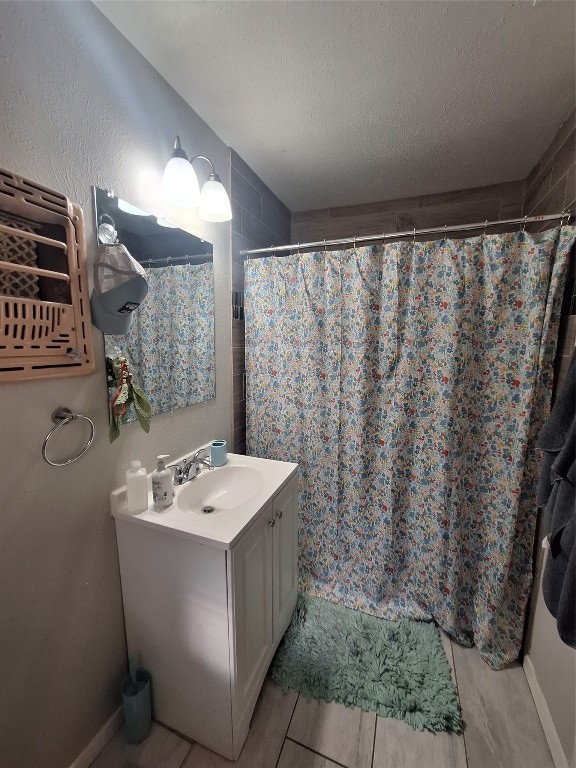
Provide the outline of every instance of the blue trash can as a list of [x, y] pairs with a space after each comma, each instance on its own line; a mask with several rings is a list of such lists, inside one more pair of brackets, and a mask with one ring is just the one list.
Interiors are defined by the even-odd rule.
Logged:
[[151, 725], [151, 698], [150, 675], [146, 670], [138, 669], [135, 674], [135, 683], [131, 674], [126, 677], [121, 687], [123, 703], [124, 725], [124, 731], [127, 741], [132, 744], [137, 744], [143, 741], [149, 733]]

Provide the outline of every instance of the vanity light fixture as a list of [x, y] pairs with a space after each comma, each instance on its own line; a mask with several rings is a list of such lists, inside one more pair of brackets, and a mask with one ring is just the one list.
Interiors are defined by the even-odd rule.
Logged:
[[[174, 143], [173, 153], [165, 168], [162, 185], [162, 192], [163, 198], [166, 203], [175, 207], [192, 208], [199, 206], [199, 216], [204, 220], [214, 222], [224, 222], [232, 219], [231, 205], [226, 191], [209, 158], [203, 155], [197, 155], [189, 159], [185, 151], [181, 148], [180, 139], [176, 135]], [[204, 160], [209, 163], [211, 170], [201, 191], [192, 164], [197, 159]]]

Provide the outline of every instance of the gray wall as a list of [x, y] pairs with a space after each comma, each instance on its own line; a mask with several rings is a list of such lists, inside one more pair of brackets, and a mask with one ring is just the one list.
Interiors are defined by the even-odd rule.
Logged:
[[[231, 193], [233, 213], [232, 230], [232, 290], [243, 292], [244, 271], [243, 266], [244, 257], [239, 254], [240, 250], [244, 250], [290, 243], [291, 229], [291, 212], [270, 190], [233, 149], [231, 155]], [[234, 426], [234, 450], [239, 453], [244, 453], [246, 444], [246, 418], [244, 376], [245, 372], [244, 353], [244, 320], [232, 319]]]
[[[114, 526], [109, 511], [109, 491], [121, 484], [131, 458], [141, 458], [150, 472], [156, 453], [181, 454], [214, 437], [232, 438], [230, 331], [230, 225], [207, 225], [192, 214], [180, 216], [178, 223], [215, 243], [217, 400], [154, 418], [149, 437], [136, 424], [126, 426], [120, 439], [111, 446], [107, 436], [107, 408], [102, 335], [95, 330], [96, 373], [88, 377], [0, 384], [0, 653], [2, 676], [0, 687], [0, 765], [5, 768], [66, 768], [119, 706], [119, 685], [125, 670], [125, 642]], [[94, 257], [91, 185], [112, 189], [123, 198], [159, 214], [159, 182], [176, 132], [189, 154], [208, 154], [229, 189], [229, 150], [91, 4], [80, 2], [1, 2], [0, 7], [0, 61], [2, 81], [2, 108], [0, 112], [0, 165], [64, 193], [85, 208], [90, 261]], [[87, 456], [67, 468], [51, 468], [41, 458], [42, 442], [51, 426], [50, 413], [61, 404], [94, 419], [98, 435]]]

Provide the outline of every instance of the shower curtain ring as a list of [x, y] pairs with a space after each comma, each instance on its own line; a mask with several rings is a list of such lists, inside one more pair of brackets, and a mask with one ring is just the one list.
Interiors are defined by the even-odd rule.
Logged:
[[416, 233], [416, 229], [414, 226], [413, 233], [413, 244], [415, 244], [415, 237]]
[[483, 232], [483, 237], [484, 235], [485, 237], [488, 224], [488, 220], [486, 218], [485, 223], [485, 224]]
[[520, 230], [524, 233], [525, 232], [525, 228], [527, 220], [527, 216], [525, 216], [522, 225], [522, 229]]

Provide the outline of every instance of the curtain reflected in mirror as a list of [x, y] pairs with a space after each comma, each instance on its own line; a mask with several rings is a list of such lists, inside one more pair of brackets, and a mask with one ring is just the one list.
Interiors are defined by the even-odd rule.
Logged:
[[[94, 187], [97, 228], [99, 243], [120, 242], [147, 271], [148, 293], [145, 299], [133, 313], [128, 332], [121, 336], [105, 335], [105, 351], [108, 371], [114, 359], [126, 357], [135, 384], [143, 390], [150, 403], [152, 415], [168, 412], [215, 398], [213, 250], [210, 243], [148, 215], [130, 213], [131, 208], [106, 191]], [[116, 383], [108, 376], [108, 389], [110, 402], [117, 394]], [[137, 416], [130, 406], [122, 417], [123, 422], [135, 421]]]

